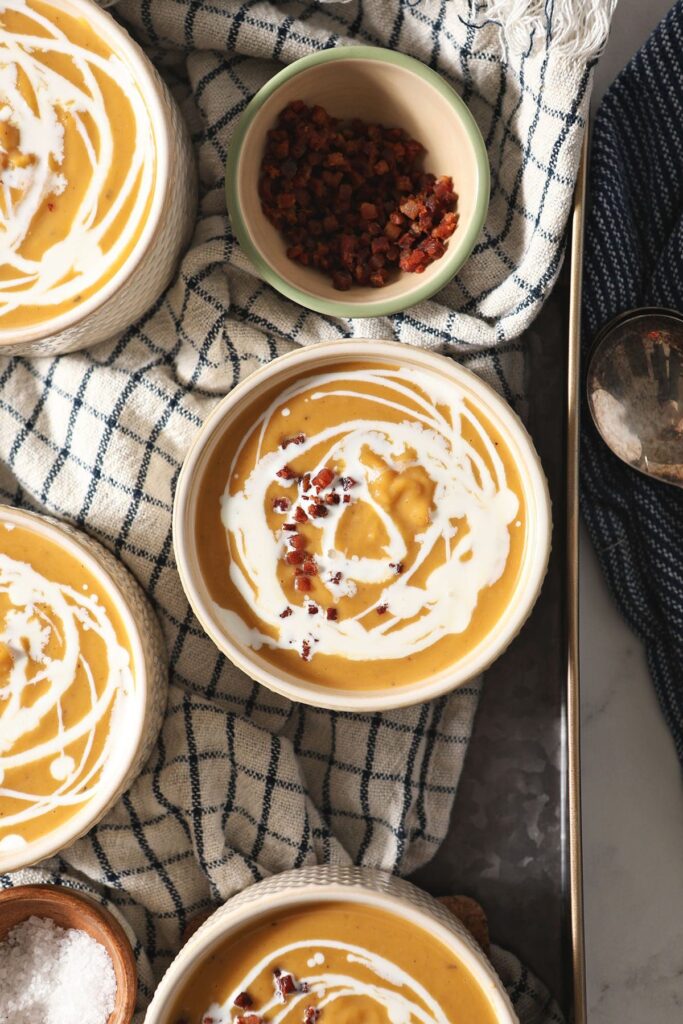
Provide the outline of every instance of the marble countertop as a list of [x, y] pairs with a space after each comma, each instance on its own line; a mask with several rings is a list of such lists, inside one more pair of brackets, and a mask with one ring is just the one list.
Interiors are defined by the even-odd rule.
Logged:
[[[660, 712], [648, 674], [642, 646], [625, 625], [610, 598], [585, 530], [581, 539], [581, 590], [582, 770], [586, 945], [589, 1024], [669, 1024], [683, 1019], [683, 885], [680, 878], [683, 849], [683, 781], [669, 733]], [[607, 47], [596, 72], [594, 103], [669, 8], [670, 0], [620, 0]]]

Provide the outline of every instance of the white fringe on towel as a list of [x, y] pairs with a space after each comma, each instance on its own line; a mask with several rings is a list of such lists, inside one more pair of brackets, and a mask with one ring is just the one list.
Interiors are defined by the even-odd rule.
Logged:
[[[485, 19], [499, 23], [509, 47], [514, 53], [522, 52], [546, 39], [551, 25], [554, 53], [571, 58], [580, 58], [587, 61], [599, 55], [607, 40], [611, 18], [619, 0], [493, 0], [485, 10]], [[462, 16], [467, 17], [469, 9], [465, 0], [450, 0], [462, 7]], [[119, 0], [96, 0], [104, 8], [114, 6]], [[423, 4], [427, 9], [435, 0], [413, 0], [414, 5]], [[351, 0], [320, 0], [321, 3], [347, 3]]]
[[607, 40], [611, 18], [618, 0], [492, 0], [485, 13], [487, 18], [500, 23], [509, 46], [515, 52], [521, 52], [529, 48], [533, 37], [533, 46], [546, 39], [551, 28], [553, 52], [571, 58], [580, 58], [587, 61], [599, 55]]

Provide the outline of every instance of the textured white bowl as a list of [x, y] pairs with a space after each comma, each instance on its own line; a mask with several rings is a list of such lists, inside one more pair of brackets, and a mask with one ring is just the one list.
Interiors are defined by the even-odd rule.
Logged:
[[51, 518], [0, 504], [0, 524], [11, 523], [44, 536], [64, 549], [90, 571], [102, 588], [110, 597], [120, 616], [131, 648], [133, 673], [136, 681], [136, 705], [126, 720], [125, 745], [119, 749], [117, 762], [106, 769], [106, 782], [100, 794], [87, 802], [67, 821], [22, 849], [0, 852], [0, 873], [24, 868], [53, 855], [73, 843], [97, 823], [131, 784], [149, 756], [160, 729], [166, 705], [168, 687], [166, 646], [158, 621], [143, 591], [127, 570], [100, 544], [74, 528]]
[[[252, 678], [292, 700], [329, 709], [364, 712], [390, 709], [433, 699], [467, 682], [490, 665], [506, 648], [526, 620], [536, 600], [547, 569], [551, 534], [550, 502], [546, 481], [533, 444], [519, 418], [495, 391], [474, 374], [446, 357], [399, 343], [355, 340], [330, 342], [302, 348], [276, 359], [249, 376], [216, 406], [196, 436], [184, 462], [175, 494], [173, 526], [175, 554], [183, 588], [201, 625], [223, 653]], [[194, 531], [199, 486], [209, 458], [226, 431], [263, 388], [309, 373], [322, 372], [324, 366], [341, 361], [361, 359], [430, 370], [454, 382], [467, 393], [503, 435], [520, 470], [528, 510], [528, 536], [517, 585], [510, 603], [489, 636], [453, 666], [411, 685], [387, 689], [355, 691], [316, 685], [282, 669], [277, 669], [258, 654], [229, 636], [213, 610], [213, 603], [199, 568]]]
[[208, 919], [187, 942], [166, 972], [155, 993], [146, 1015], [145, 1024], [173, 1024], [167, 1015], [178, 992], [196, 967], [231, 935], [250, 924], [296, 906], [343, 901], [390, 912], [441, 941], [469, 971], [487, 998], [498, 1024], [519, 1024], [503, 985], [484, 953], [458, 919], [430, 896], [410, 883], [375, 869], [321, 865], [285, 872], [255, 884], [229, 900]]
[[93, 29], [131, 68], [149, 110], [155, 140], [157, 168], [152, 204], [144, 228], [130, 256], [112, 277], [91, 296], [72, 310], [40, 323], [22, 328], [0, 328], [0, 356], [54, 356], [93, 345], [122, 331], [146, 312], [170, 282], [181, 252], [189, 240], [194, 226], [196, 203], [196, 174], [194, 157], [187, 128], [167, 88], [145, 54], [113, 17], [91, 0], [59, 0], [57, 7], [67, 13], [87, 19]]

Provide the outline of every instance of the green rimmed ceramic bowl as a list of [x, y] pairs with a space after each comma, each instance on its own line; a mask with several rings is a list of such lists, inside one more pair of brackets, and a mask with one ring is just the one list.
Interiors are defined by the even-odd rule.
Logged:
[[[488, 207], [490, 178], [488, 160], [482, 136], [467, 106], [441, 76], [417, 60], [389, 50], [366, 46], [351, 46], [328, 50], [302, 58], [273, 77], [255, 96], [244, 111], [230, 145], [226, 171], [227, 204], [233, 227], [242, 247], [266, 282], [304, 307], [332, 316], [373, 317], [399, 312], [433, 295], [452, 279], [469, 256], [483, 227]], [[316, 269], [303, 267], [288, 259], [284, 240], [262, 213], [258, 191], [259, 171], [267, 134], [283, 107], [297, 99], [320, 105], [335, 116], [345, 119], [356, 117], [402, 128], [426, 147], [425, 169], [437, 175], [451, 175], [458, 198], [459, 223], [444, 255], [421, 274], [400, 273], [394, 281], [379, 289], [357, 286], [346, 292], [335, 291], [331, 281]]]

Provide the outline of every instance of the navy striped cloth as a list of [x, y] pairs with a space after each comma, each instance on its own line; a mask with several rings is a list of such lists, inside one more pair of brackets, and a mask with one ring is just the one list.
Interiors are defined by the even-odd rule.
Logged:
[[[583, 305], [583, 344], [586, 357], [597, 329], [621, 311], [644, 305], [683, 309], [683, 2], [679, 1], [615, 81], [598, 109], [593, 136], [590, 181], [591, 207], [587, 223]], [[644, 642], [653, 683], [683, 765], [683, 490], [647, 478], [619, 462], [600, 439], [584, 407], [581, 461], [581, 494], [583, 514], [611, 590], [627, 622]]]

